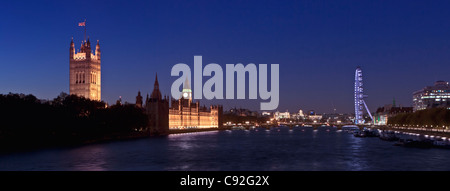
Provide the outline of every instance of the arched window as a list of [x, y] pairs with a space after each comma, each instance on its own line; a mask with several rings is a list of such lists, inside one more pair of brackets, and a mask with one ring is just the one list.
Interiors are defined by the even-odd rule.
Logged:
[[76, 84], [78, 84], [79, 76], [78, 71], [76, 74]]
[[83, 80], [82, 82], [84, 85], [85, 81], [85, 73], [83, 71]]

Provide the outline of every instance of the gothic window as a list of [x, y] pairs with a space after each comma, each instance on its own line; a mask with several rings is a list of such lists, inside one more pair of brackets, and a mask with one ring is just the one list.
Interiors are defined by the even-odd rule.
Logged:
[[83, 72], [83, 80], [82, 82], [84, 85], [85, 81], [85, 74]]

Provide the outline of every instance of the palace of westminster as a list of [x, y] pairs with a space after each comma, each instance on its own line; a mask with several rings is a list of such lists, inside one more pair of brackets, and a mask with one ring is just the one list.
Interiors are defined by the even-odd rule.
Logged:
[[[223, 124], [222, 119], [223, 107], [220, 105], [213, 105], [209, 107], [201, 106], [199, 101], [193, 102], [192, 97], [192, 91], [187, 78], [183, 85], [182, 94], [179, 99], [170, 98], [170, 102], [171, 106], [169, 106], [169, 98], [166, 96], [162, 97], [159, 87], [157, 76], [156, 77], [153, 90], [149, 97], [148, 93], [144, 103], [143, 97], [139, 91], [136, 100], [136, 107], [142, 108], [146, 112], [149, 117], [149, 128], [153, 133], [162, 134], [166, 134], [171, 130], [197, 128], [221, 128]], [[95, 48], [95, 52], [92, 51], [89, 39], [83, 41], [78, 52], [75, 51], [75, 46], [72, 38], [70, 45], [70, 93], [93, 100], [101, 101], [101, 55], [100, 46], [98, 40]]]

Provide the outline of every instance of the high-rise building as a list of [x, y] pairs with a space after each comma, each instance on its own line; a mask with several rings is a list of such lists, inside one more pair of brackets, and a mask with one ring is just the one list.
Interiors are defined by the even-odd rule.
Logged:
[[434, 86], [427, 86], [422, 89], [417, 91], [413, 93], [413, 105], [414, 111], [432, 108], [438, 108], [436, 107], [446, 108], [450, 109], [450, 87], [449, 82], [443, 81], [438, 81], [436, 82], [435, 82]]
[[89, 38], [81, 43], [81, 46], [78, 52], [76, 52], [74, 43], [72, 38], [70, 45], [70, 73], [69, 71], [70, 79], [70, 94], [79, 95], [77, 96], [88, 98], [88, 99], [100, 101], [101, 99], [101, 55], [99, 41], [97, 43], [95, 50], [95, 55], [91, 50], [91, 46]]

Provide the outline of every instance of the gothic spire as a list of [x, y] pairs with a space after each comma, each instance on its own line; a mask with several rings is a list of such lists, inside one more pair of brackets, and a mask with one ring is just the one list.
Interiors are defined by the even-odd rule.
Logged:
[[157, 74], [156, 76], [154, 86], [154, 87], [153, 91], [151, 95], [151, 99], [156, 99], [161, 100], [162, 98], [161, 93], [159, 89], [159, 85], [157, 77]]
[[70, 48], [70, 59], [74, 59], [73, 58], [75, 54], [75, 48], [73, 40], [73, 36], [71, 39]]
[[159, 90], [159, 85], [157, 75], [157, 74], [156, 72], [155, 83], [154, 82], [155, 89], [157, 87]]
[[187, 80], [185, 80], [183, 89], [190, 89], [190, 86], [189, 81], [187, 76], [186, 79]]

